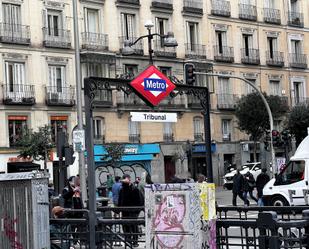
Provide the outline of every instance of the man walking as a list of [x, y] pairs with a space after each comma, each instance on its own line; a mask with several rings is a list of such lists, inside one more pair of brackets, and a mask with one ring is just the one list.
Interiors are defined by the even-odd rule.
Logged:
[[258, 203], [258, 199], [253, 195], [253, 191], [256, 185], [256, 183], [254, 177], [250, 171], [248, 171], [245, 176], [245, 180], [247, 181], [248, 187], [248, 192], [251, 198], [252, 199], [257, 203]]
[[261, 173], [257, 176], [256, 184], [257, 192], [258, 202], [258, 206], [264, 206], [263, 197], [263, 189], [266, 184], [267, 184], [270, 179], [270, 178], [267, 173], [267, 169], [265, 168], [263, 168]]
[[245, 205], [249, 205], [249, 201], [245, 199], [243, 193], [244, 195], [244, 176], [241, 174], [239, 169], [237, 169], [237, 171], [233, 179], [233, 201], [232, 199], [233, 206], [237, 206], [237, 196], [242, 200], [243, 200]]
[[120, 191], [122, 185], [120, 181], [120, 177], [118, 176], [115, 177], [115, 182], [112, 187], [112, 191], [113, 201], [114, 206], [118, 206], [119, 199], [119, 195]]

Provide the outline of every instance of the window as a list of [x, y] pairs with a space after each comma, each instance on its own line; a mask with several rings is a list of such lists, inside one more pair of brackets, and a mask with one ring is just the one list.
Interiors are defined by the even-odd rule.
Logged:
[[163, 138], [165, 142], [170, 142], [174, 141], [173, 127], [173, 123], [166, 122], [168, 123], [163, 123]]
[[139, 143], [140, 141], [140, 133], [139, 124], [140, 123], [136, 122], [129, 120], [129, 142], [132, 143]]
[[220, 77], [218, 79], [218, 93], [221, 94], [231, 94], [232, 90], [231, 92], [231, 87], [230, 80], [228, 78], [224, 78]]
[[2, 5], [3, 11], [3, 23], [8, 24], [13, 26], [11, 27], [9, 28], [11, 29], [18, 28], [18, 24], [19, 26], [21, 23], [21, 6], [19, 5], [11, 4], [7, 3], [3, 3]]
[[194, 22], [187, 22], [187, 41], [189, 50], [194, 51], [196, 51], [197, 50], [196, 46], [198, 43], [198, 23]]
[[126, 64], [125, 67], [125, 73], [131, 76], [136, 76], [138, 73], [138, 66], [136, 65], [132, 65]]
[[102, 144], [105, 139], [105, 119], [100, 117], [95, 117], [93, 120], [94, 139], [99, 141], [95, 141], [97, 142], [101, 142]]
[[172, 75], [172, 68], [170, 67], [159, 67], [160, 71], [165, 75], [168, 77], [171, 77]]
[[226, 141], [230, 141], [231, 139], [231, 120], [225, 119], [223, 119], [222, 122], [222, 132], [223, 140]]
[[304, 95], [303, 82], [299, 82], [295, 81], [293, 83], [293, 87], [294, 95], [293, 93], [294, 100], [294, 104], [296, 104], [301, 103], [304, 99]]
[[264, 4], [265, 2], [265, 8], [274, 9], [275, 9], [275, 0], [265, 0]]
[[121, 15], [122, 31], [122, 36], [126, 39], [132, 38], [131, 39], [135, 37], [135, 15], [133, 14], [122, 13]]
[[300, 40], [291, 40], [291, 53], [296, 54], [302, 54], [302, 41]]
[[99, 33], [100, 28], [99, 27], [99, 11], [96, 9], [85, 8], [84, 12], [85, 24], [85, 31], [91, 33]]
[[51, 125], [52, 137], [52, 141], [56, 143], [57, 141], [57, 136], [58, 132], [64, 131], [63, 132], [67, 133], [68, 117], [69, 116], [51, 116]]
[[271, 80], [269, 81], [270, 91], [270, 95], [281, 96], [282, 91], [281, 89], [281, 85], [279, 80]]
[[[252, 86], [248, 85], [250, 84], [245, 84], [245, 88], [246, 90], [245, 94], [250, 94], [256, 91], [255, 90]], [[249, 79], [246, 80], [250, 81], [252, 84], [256, 85], [256, 79], [251, 79], [253, 78]]]
[[9, 145], [11, 146], [15, 146], [16, 144], [16, 143], [23, 134], [24, 132], [27, 128], [27, 121], [28, 117], [26, 116], [8, 116], [8, 120], [9, 138]]
[[277, 38], [273, 37], [267, 37], [267, 44], [270, 58], [274, 58], [274, 52], [277, 52], [278, 51], [277, 44]]
[[223, 53], [224, 47], [228, 46], [227, 45], [227, 32], [220, 31], [216, 31], [216, 44], [218, 53], [221, 54]]
[[291, 13], [292, 12], [299, 12], [299, 1], [295, 0], [290, 0]]
[[203, 118], [201, 117], [194, 117], [193, 122], [194, 128], [193, 126], [194, 130], [194, 140], [198, 142], [204, 141], [203, 140], [203, 138], [204, 134], [203, 132], [204, 128], [203, 123]]
[[243, 55], [246, 55], [244, 56], [249, 57], [250, 55], [250, 51], [253, 47], [253, 36], [249, 34], [243, 34], [243, 47], [244, 51]]
[[[165, 18], [156, 18], [156, 29], [158, 34], [163, 35], [167, 34], [168, 28], [168, 24], [169, 20]], [[161, 38], [160, 41], [160, 46], [163, 47], [164, 47], [164, 38]]]
[[274, 185], [285, 185], [290, 184], [304, 180], [305, 166], [305, 161], [290, 161], [282, 170], [278, 176], [276, 180]]
[[6, 61], [5, 64], [5, 80], [8, 92], [22, 92], [23, 90], [23, 86], [25, 83], [25, 65], [24, 63], [14, 62], [10, 62]]
[[62, 11], [52, 10], [47, 10], [47, 27], [48, 35], [51, 36], [61, 36], [62, 34], [60, 33], [63, 26], [62, 15]]
[[65, 88], [65, 66], [57, 65], [50, 65], [48, 66], [49, 74], [49, 86], [50, 86], [52, 91], [55, 92], [62, 92], [63, 88], [64, 86]]

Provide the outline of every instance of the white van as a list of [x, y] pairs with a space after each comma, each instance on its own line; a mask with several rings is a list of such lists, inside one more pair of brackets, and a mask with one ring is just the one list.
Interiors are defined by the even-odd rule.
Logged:
[[301, 143], [297, 149], [293, 157], [291, 157], [289, 162], [282, 170], [275, 179], [271, 179], [265, 186], [263, 190], [263, 193], [266, 203], [272, 205], [276, 206], [293, 205], [306, 205], [306, 194], [309, 189], [308, 183], [309, 179], [309, 136], [307, 136]]

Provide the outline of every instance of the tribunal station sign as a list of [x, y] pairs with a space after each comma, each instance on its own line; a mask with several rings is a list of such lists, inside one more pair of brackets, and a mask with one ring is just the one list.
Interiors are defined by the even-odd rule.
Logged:
[[156, 106], [164, 99], [174, 90], [176, 86], [159, 70], [155, 66], [151, 65], [134, 79], [129, 83], [135, 90], [137, 94], [151, 106]]
[[144, 113], [146, 112], [130, 112], [131, 117], [131, 121], [140, 122], [177, 122], [177, 114], [175, 113], [164, 113], [150, 112]]

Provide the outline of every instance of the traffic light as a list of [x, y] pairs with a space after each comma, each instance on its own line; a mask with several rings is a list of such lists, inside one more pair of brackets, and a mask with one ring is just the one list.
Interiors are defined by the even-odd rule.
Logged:
[[283, 140], [285, 144], [287, 144], [290, 138], [290, 135], [288, 130], [284, 130], [284, 132], [283, 130], [281, 134], [282, 136], [282, 140]]
[[196, 80], [195, 68], [194, 64], [190, 63], [186, 63], [184, 67], [185, 84], [190, 85], [194, 85], [194, 84]]
[[73, 164], [75, 160], [74, 153], [73, 147], [70, 145], [68, 145], [64, 147], [65, 164], [67, 166], [71, 165]]
[[280, 142], [281, 138], [280, 140], [280, 135], [279, 131], [275, 130], [272, 130], [272, 139], [273, 145], [278, 146], [279, 146], [281, 141]]

